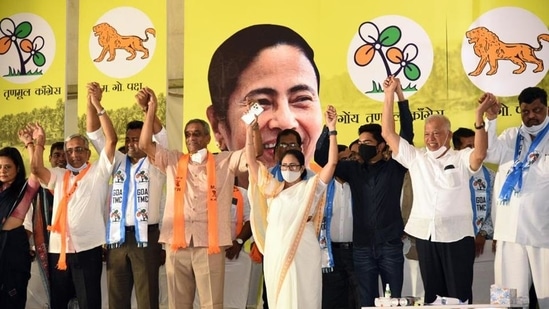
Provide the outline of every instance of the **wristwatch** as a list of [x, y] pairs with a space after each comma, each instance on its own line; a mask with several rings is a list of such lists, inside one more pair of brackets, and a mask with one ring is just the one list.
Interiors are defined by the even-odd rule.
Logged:
[[486, 238], [487, 238], [487, 232], [483, 230], [480, 230], [478, 234], [483, 237]]
[[484, 121], [479, 125], [477, 125], [475, 121], [474, 125], [474, 128], [478, 130], [485, 128], [485, 121]]
[[240, 238], [236, 238], [235, 241], [238, 243], [236, 244], [243, 245], [244, 241]]

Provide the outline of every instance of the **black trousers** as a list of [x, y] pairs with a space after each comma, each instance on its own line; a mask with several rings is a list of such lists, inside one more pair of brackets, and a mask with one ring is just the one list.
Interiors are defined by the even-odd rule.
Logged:
[[322, 309], [345, 309], [360, 308], [358, 285], [355, 276], [353, 258], [353, 251], [352, 246], [346, 247], [338, 247], [332, 246], [332, 252], [335, 266], [332, 272], [322, 274]]
[[416, 244], [420, 268], [425, 291], [425, 303], [431, 303], [436, 299], [436, 295], [449, 297], [458, 298], [462, 301], [468, 300], [469, 304], [472, 304], [473, 267], [475, 256], [475, 245], [473, 237], [466, 237], [458, 241], [449, 243], [435, 242], [428, 240], [417, 239]]
[[80, 309], [101, 309], [101, 284], [102, 262], [102, 248], [99, 246], [92, 249], [76, 253], [67, 253], [66, 258], [67, 266], [67, 270], [59, 270], [56, 266], [59, 258], [59, 254], [49, 253], [49, 264], [51, 280], [51, 309], [66, 309], [70, 300], [76, 296]]
[[21, 226], [9, 231], [0, 231], [0, 240], [4, 246], [0, 258], [0, 308], [24, 309], [26, 304], [27, 296], [27, 288], [30, 277], [31, 260], [29, 242], [27, 234], [23, 226]]

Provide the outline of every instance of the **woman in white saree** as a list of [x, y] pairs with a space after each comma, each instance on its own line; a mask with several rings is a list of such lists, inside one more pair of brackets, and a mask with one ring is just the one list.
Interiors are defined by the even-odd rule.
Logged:
[[279, 181], [255, 158], [256, 150], [257, 136], [254, 136], [253, 123], [248, 127], [246, 148], [249, 171], [250, 183], [248, 194], [251, 205], [251, 222], [254, 238], [259, 249], [264, 254], [264, 272], [269, 308], [321, 308], [322, 277], [321, 268], [321, 252], [317, 235], [323, 210], [323, 203], [326, 186], [333, 176], [338, 156], [335, 126], [338, 117], [334, 107], [329, 105], [325, 117], [330, 136], [329, 160], [323, 169], [315, 176], [305, 180], [306, 172], [304, 154], [297, 150], [288, 150], [282, 157], [280, 163], [284, 181]]

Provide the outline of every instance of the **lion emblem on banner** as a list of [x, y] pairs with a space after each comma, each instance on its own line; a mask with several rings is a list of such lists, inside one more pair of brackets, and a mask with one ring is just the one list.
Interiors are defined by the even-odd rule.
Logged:
[[520, 74], [526, 70], [526, 63], [533, 63], [537, 67], [532, 71], [535, 73], [542, 72], [544, 68], [543, 60], [538, 58], [534, 52], [542, 50], [542, 40], [549, 42], [549, 34], [540, 34], [537, 38], [539, 47], [535, 48], [525, 43], [506, 43], [499, 39], [498, 35], [491, 31], [485, 27], [477, 27], [466, 32], [466, 36], [469, 44], [472, 44], [475, 55], [480, 57], [479, 63], [474, 71], [467, 73], [471, 76], [476, 76], [480, 75], [488, 63], [490, 68], [486, 75], [493, 75], [498, 72], [498, 60], [508, 60], [520, 67], [513, 71], [513, 74]]
[[98, 37], [98, 42], [102, 49], [100, 55], [93, 62], [101, 62], [109, 52], [109, 55], [106, 61], [113, 61], [116, 57], [116, 49], [123, 49], [131, 54], [125, 60], [133, 60], [136, 56], [138, 51], [143, 53], [141, 59], [145, 59], [149, 57], [149, 50], [145, 47], [143, 43], [149, 41], [149, 34], [155, 37], [156, 33], [155, 29], [151, 28], [145, 29], [145, 40], [136, 35], [120, 35], [114, 27], [107, 23], [101, 23], [94, 26], [93, 29], [94, 35]]

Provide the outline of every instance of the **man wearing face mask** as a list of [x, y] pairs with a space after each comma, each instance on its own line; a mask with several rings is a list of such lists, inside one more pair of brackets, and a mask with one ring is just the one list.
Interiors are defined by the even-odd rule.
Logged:
[[[388, 146], [381, 134], [381, 126], [377, 124], [367, 124], [359, 127], [359, 154], [363, 161], [338, 161], [334, 176], [348, 182], [350, 187], [353, 205], [352, 213], [353, 217], [353, 256], [354, 268], [359, 288], [361, 306], [374, 306], [374, 299], [379, 296], [379, 275], [384, 285], [389, 284], [393, 297], [400, 297], [403, 283], [403, 267], [404, 259], [402, 249], [403, 224], [400, 208], [400, 199], [404, 175], [407, 170], [393, 159], [384, 160]], [[412, 142], [413, 136], [412, 118], [407, 101], [400, 92], [399, 97], [400, 116], [402, 136], [408, 138], [408, 142]], [[326, 150], [321, 149], [327, 147], [320, 142], [315, 153], [315, 161], [322, 166], [326, 161]]]
[[384, 83], [385, 99], [382, 117], [383, 136], [392, 150], [392, 157], [410, 170], [414, 198], [411, 213], [405, 228], [406, 233], [417, 238], [416, 244], [421, 273], [424, 285], [426, 303], [433, 303], [437, 296], [453, 297], [472, 303], [473, 266], [475, 254], [474, 232], [472, 222], [472, 210], [469, 197], [469, 179], [481, 166], [486, 153], [487, 141], [483, 118], [485, 112], [498, 104], [493, 94], [485, 94], [481, 99], [481, 103], [476, 111], [475, 124], [475, 148], [458, 151], [449, 149], [452, 133], [450, 129], [450, 121], [444, 115], [432, 115], [425, 120], [425, 128], [424, 141], [427, 149], [416, 148], [396, 134], [393, 113], [394, 90], [397, 83], [391, 76]]
[[547, 92], [539, 87], [530, 87], [523, 90], [518, 97], [522, 122], [521, 126], [506, 129], [498, 138], [496, 134], [496, 123], [499, 107], [487, 113], [487, 121], [489, 146], [486, 161], [492, 163], [499, 164], [498, 172], [494, 183], [494, 201], [493, 209], [495, 218], [494, 237], [497, 241], [495, 261], [495, 283], [501, 286], [517, 289], [517, 296], [528, 297], [530, 282], [534, 284], [540, 308], [549, 308], [549, 244], [549, 208], [546, 203], [549, 198], [548, 168], [549, 152], [549, 120], [547, 116]]
[[[159, 242], [166, 245], [166, 267], [168, 290], [169, 308], [179, 307], [192, 308], [196, 291], [198, 291], [202, 308], [221, 308], [223, 304], [223, 293], [225, 258], [225, 249], [232, 245], [230, 209], [235, 177], [248, 172], [244, 150], [234, 151], [225, 151], [214, 155], [206, 149], [211, 139], [210, 128], [207, 122], [201, 119], [192, 119], [187, 122], [184, 129], [185, 141], [189, 153], [185, 154], [177, 150], [169, 150], [153, 142], [152, 138], [158, 103], [156, 97], [151, 95], [147, 104], [147, 110], [139, 141], [139, 148], [144, 151], [156, 167], [166, 174], [167, 184], [166, 200], [160, 233]], [[257, 142], [257, 155], [261, 155], [261, 142]], [[260, 134], [256, 133], [255, 138], [260, 139]]]
[[86, 131], [93, 131], [101, 126], [105, 137], [105, 144], [96, 162], [89, 162], [91, 153], [88, 140], [82, 135], [74, 134], [65, 139], [64, 149], [67, 157], [66, 169], [56, 167], [47, 169], [44, 165], [43, 158], [44, 144], [46, 140], [44, 129], [37, 124], [32, 126], [36, 146], [30, 164], [32, 173], [40, 179], [41, 184], [54, 192], [52, 220], [49, 242], [49, 274], [51, 294], [51, 309], [66, 308], [72, 298], [76, 297], [81, 308], [101, 308], [102, 245], [105, 241], [104, 204], [107, 198], [108, 184], [113, 169], [117, 138], [115, 130], [108, 114], [103, 107], [100, 100], [102, 89], [97, 82], [87, 84], [88, 93], [86, 119]]

